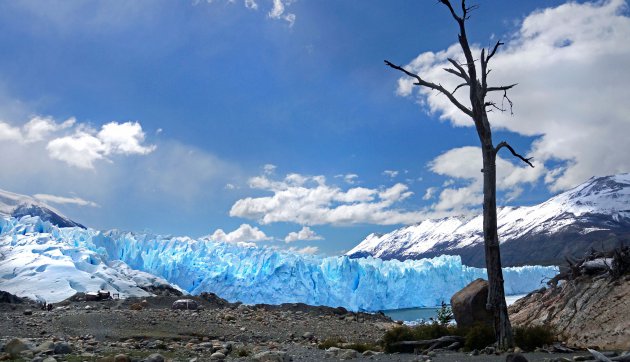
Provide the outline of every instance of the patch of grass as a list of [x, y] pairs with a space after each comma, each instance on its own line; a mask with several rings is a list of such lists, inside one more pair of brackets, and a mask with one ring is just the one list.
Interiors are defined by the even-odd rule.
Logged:
[[245, 348], [240, 348], [235, 351], [236, 356], [241, 357], [248, 357], [251, 353], [252, 352]]
[[481, 324], [468, 328], [460, 328], [456, 326], [439, 324], [440, 323], [430, 323], [428, 324], [422, 324], [414, 327], [402, 326], [398, 326], [386, 332], [383, 338], [383, 346], [386, 351], [391, 353], [396, 352], [404, 352], [409, 353], [413, 352], [413, 347], [407, 346], [393, 346], [394, 343], [402, 341], [412, 341], [436, 339], [445, 336], [460, 336], [465, 338], [464, 346], [464, 350], [482, 349], [495, 342], [495, 337], [493, 327]]
[[514, 336], [515, 344], [525, 351], [533, 351], [537, 347], [542, 347], [545, 345], [551, 345], [555, 340], [555, 333], [553, 329], [547, 326], [532, 326], [530, 327], [518, 327], [514, 328]]

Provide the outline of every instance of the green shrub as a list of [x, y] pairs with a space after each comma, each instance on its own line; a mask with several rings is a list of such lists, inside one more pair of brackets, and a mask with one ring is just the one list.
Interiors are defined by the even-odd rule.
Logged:
[[447, 305], [443, 300], [441, 303], [441, 308], [438, 310], [437, 315], [437, 319], [440, 324], [445, 325], [449, 324], [453, 319], [454, 317], [451, 307]]
[[491, 345], [496, 341], [495, 338], [494, 328], [485, 324], [478, 324], [466, 330], [464, 336], [465, 340], [464, 347], [467, 350], [472, 350], [476, 349], [479, 350]]
[[250, 351], [244, 348], [241, 348], [236, 351], [236, 355], [239, 357], [248, 357], [250, 355]]
[[552, 328], [545, 326], [533, 326], [529, 327], [518, 327], [514, 328], [514, 336], [515, 344], [525, 351], [531, 351], [538, 347], [542, 347], [545, 345], [549, 345], [553, 343], [555, 339], [555, 334]]
[[380, 351], [380, 347], [379, 346], [368, 343], [351, 343], [353, 344], [344, 345], [343, 348], [351, 349], [355, 350], [359, 353], [362, 353], [368, 350], [375, 351]]
[[422, 324], [418, 325], [413, 328], [413, 340], [422, 340], [435, 339], [444, 336], [448, 335], [452, 335], [456, 333], [456, 328], [436, 323], [430, 324]]
[[331, 347], [339, 347], [340, 344], [345, 342], [340, 338], [329, 338], [325, 340], [318, 344], [318, 348], [321, 349], [327, 349]]

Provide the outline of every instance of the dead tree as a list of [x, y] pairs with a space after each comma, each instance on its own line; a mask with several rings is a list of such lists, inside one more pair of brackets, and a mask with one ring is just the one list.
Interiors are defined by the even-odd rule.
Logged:
[[[494, 102], [486, 100], [486, 96], [492, 92], [503, 92], [503, 98], [509, 105], [511, 111], [512, 103], [506, 92], [517, 84], [501, 86], [488, 86], [487, 77], [490, 72], [489, 62], [503, 43], [497, 42], [491, 50], [482, 49], [479, 60], [474, 58], [467, 37], [465, 24], [469, 17], [470, 13], [477, 6], [467, 6], [465, 0], [461, 0], [461, 10], [456, 10], [449, 0], [438, 1], [446, 6], [459, 28], [458, 40], [464, 55], [465, 62], [461, 63], [453, 59], [447, 59], [452, 66], [443, 70], [461, 79], [461, 83], [452, 92], [446, 89], [441, 85], [426, 80], [419, 75], [411, 72], [402, 67], [385, 60], [386, 65], [402, 72], [416, 80], [415, 85], [435, 90], [448, 98], [451, 103], [473, 120], [481, 145], [483, 164], [483, 191], [484, 195], [483, 208], [483, 228], [486, 264], [489, 286], [488, 300], [486, 308], [493, 312], [495, 332], [499, 348], [506, 349], [513, 346], [513, 336], [506, 305], [501, 264], [497, 226], [496, 195], [496, 155], [502, 148], [506, 148], [517, 158], [532, 167], [531, 158], [526, 158], [516, 152], [508, 143], [504, 141], [495, 146], [492, 140], [491, 126], [488, 120], [488, 112], [494, 109], [506, 111]], [[454, 95], [457, 90], [467, 86], [469, 90], [470, 105], [466, 105], [460, 102]]]

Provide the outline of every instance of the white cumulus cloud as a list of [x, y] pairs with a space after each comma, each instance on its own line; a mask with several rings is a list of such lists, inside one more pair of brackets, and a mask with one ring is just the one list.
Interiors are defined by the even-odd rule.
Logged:
[[[465, 211], [466, 208], [479, 206], [483, 201], [482, 188], [483, 182], [481, 148], [469, 146], [450, 150], [440, 155], [430, 162], [429, 168], [437, 174], [466, 181], [466, 185], [462, 187], [455, 187], [452, 181], [444, 184], [437, 203], [432, 206], [436, 211], [445, 211], [450, 210], [458, 212]], [[535, 183], [544, 173], [544, 169], [540, 163], [533, 163], [537, 167], [532, 168], [527, 165], [514, 164], [498, 155], [496, 160], [497, 170], [497, 190], [507, 192], [511, 198], [517, 197], [522, 191], [522, 185]], [[439, 190], [430, 188], [425, 195], [426, 199], [430, 199]]]
[[347, 225], [364, 223], [385, 225], [406, 224], [414, 223], [423, 219], [424, 215], [423, 211], [408, 211], [394, 206], [412, 195], [406, 185], [398, 183], [388, 188], [377, 188], [373, 189], [358, 187], [351, 188], [344, 190], [336, 186], [328, 185], [324, 176], [306, 176], [298, 174], [289, 174], [282, 180], [273, 180], [264, 175], [251, 178], [249, 183], [251, 188], [263, 190], [269, 192], [271, 196], [241, 199], [234, 203], [230, 211], [230, 216], [253, 219], [263, 224], [279, 222], [293, 222], [302, 225], [320, 225], [324, 224]]
[[212, 240], [217, 241], [232, 243], [244, 243], [257, 242], [262, 241], [271, 240], [271, 237], [269, 237], [262, 231], [256, 227], [252, 226], [248, 224], [242, 224], [235, 230], [228, 233], [221, 229], [217, 229], [215, 232], [207, 237]]
[[45, 202], [49, 203], [62, 204], [72, 204], [81, 206], [100, 207], [97, 203], [77, 197], [66, 197], [54, 195], [46, 194], [35, 194], [34, 197], [39, 200]]
[[289, 243], [297, 241], [323, 240], [323, 237], [318, 235], [311, 229], [307, 226], [305, 226], [297, 232], [290, 232], [284, 239], [285, 243]]
[[292, 247], [288, 249], [291, 253], [292, 252], [305, 255], [313, 255], [318, 253], [319, 252], [319, 248], [315, 246], [306, 246], [302, 248], [298, 248]]
[[141, 145], [144, 141], [145, 135], [142, 130], [141, 125], [137, 122], [127, 122], [123, 123], [111, 122], [102, 126], [100, 131], [96, 132], [86, 127], [78, 127], [74, 134], [54, 139], [48, 142], [47, 149], [51, 158], [63, 161], [71, 165], [79, 168], [90, 169], [94, 168], [94, 162], [104, 158], [109, 155], [130, 155], [134, 154], [145, 155], [154, 151], [157, 146], [151, 145], [147, 146]]

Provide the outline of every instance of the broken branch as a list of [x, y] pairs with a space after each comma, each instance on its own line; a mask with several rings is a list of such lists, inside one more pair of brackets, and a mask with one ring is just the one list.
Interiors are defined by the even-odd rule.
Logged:
[[452, 93], [448, 91], [441, 85], [426, 81], [416, 74], [408, 71], [402, 67], [394, 64], [387, 60], [384, 60], [385, 64], [391, 68], [396, 69], [417, 80], [416, 85], [423, 86], [431, 89], [436, 90], [443, 94], [458, 108], [467, 115], [471, 117], [473, 116], [472, 111], [466, 107], [457, 100]]
[[516, 152], [506, 141], [503, 141], [499, 143], [495, 149], [495, 155], [498, 153], [501, 148], [505, 147], [516, 157], [520, 159], [534, 169], [534, 165], [530, 162], [533, 158], [534, 157], [526, 158]]

